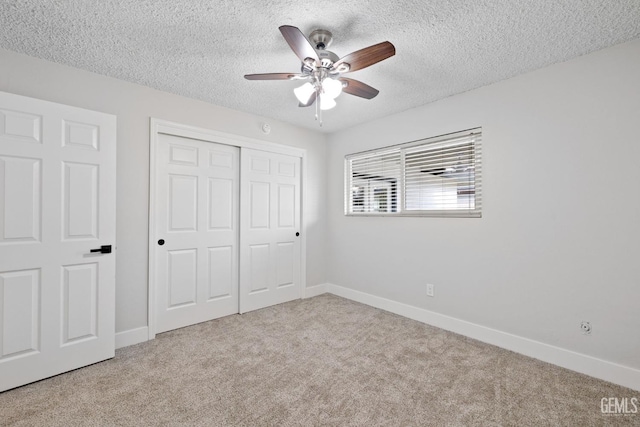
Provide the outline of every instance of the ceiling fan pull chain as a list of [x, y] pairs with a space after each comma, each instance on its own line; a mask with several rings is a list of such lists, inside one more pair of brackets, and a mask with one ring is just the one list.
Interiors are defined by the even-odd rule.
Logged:
[[321, 127], [322, 125], [321, 111], [319, 107], [321, 101], [319, 96], [316, 97], [315, 110], [315, 118], [320, 124]]

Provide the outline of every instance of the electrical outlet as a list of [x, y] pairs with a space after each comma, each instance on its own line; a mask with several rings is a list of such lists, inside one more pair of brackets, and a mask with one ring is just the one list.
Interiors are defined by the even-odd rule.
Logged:
[[583, 334], [586, 335], [590, 335], [592, 330], [592, 327], [590, 322], [586, 321], [582, 321], [580, 325], [580, 329], [581, 329]]
[[434, 285], [432, 284], [427, 284], [427, 296], [434, 297]]

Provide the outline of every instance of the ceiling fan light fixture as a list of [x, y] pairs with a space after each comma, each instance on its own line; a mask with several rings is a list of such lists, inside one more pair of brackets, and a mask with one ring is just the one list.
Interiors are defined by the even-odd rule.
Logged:
[[318, 98], [320, 98], [320, 109], [324, 111], [334, 108], [337, 105], [334, 99], [329, 96], [323, 95], [322, 95]]
[[341, 94], [342, 90], [342, 83], [339, 81], [329, 77], [326, 77], [322, 82], [323, 94], [333, 99], [337, 98]]
[[294, 89], [294, 93], [299, 102], [299, 107], [309, 107], [315, 103], [315, 117], [322, 127], [322, 110], [326, 110], [336, 107], [335, 100], [342, 92], [365, 99], [372, 99], [378, 95], [378, 90], [359, 81], [341, 76], [341, 74], [363, 69], [395, 55], [395, 48], [392, 43], [386, 41], [358, 50], [340, 58], [334, 53], [326, 49], [333, 39], [331, 32], [321, 29], [312, 32], [309, 39], [296, 27], [289, 25], [281, 25], [279, 30], [291, 49], [301, 61], [301, 68], [299, 73], [274, 73], [248, 74], [243, 77], [248, 80], [310, 80], [299, 87]]
[[298, 100], [302, 104], [307, 104], [315, 90], [314, 86], [311, 83], [307, 82], [299, 87], [294, 89], [294, 93]]

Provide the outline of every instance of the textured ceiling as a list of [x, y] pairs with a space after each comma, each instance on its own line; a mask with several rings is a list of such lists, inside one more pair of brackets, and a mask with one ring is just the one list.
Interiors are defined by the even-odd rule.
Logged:
[[[216, 0], [1, 0], [0, 5], [0, 46], [7, 49], [235, 109], [273, 118], [315, 130], [332, 132], [420, 105], [635, 38], [640, 37], [640, 0], [476, 0], [408, 0], [397, 2], [387, 0], [306, 2], [286, 0]], [[335, 35], [330, 49], [341, 57], [353, 51], [388, 39], [396, 46], [396, 56], [346, 76], [360, 80], [380, 90], [378, 97], [367, 100], [344, 94], [337, 99], [338, 107], [324, 113], [324, 124], [321, 130], [314, 120], [313, 108], [298, 108], [292, 89], [302, 83], [286, 81], [246, 81], [244, 73], [299, 72], [300, 63], [277, 29], [284, 24], [298, 26], [306, 36], [315, 28], [327, 29]]]

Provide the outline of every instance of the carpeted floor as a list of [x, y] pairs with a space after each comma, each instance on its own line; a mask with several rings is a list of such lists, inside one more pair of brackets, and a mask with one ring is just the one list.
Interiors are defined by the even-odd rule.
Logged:
[[600, 402], [603, 397], [637, 397], [640, 393], [576, 373], [361, 304], [330, 295], [308, 298], [245, 314], [231, 316], [159, 335], [156, 340], [118, 350], [114, 359], [0, 394], [0, 426], [103, 426], [112, 425], [143, 426], [149, 425], [248, 426], [441, 426], [471, 425], [540, 426], [640, 425], [640, 416], [613, 417], [601, 415]]

